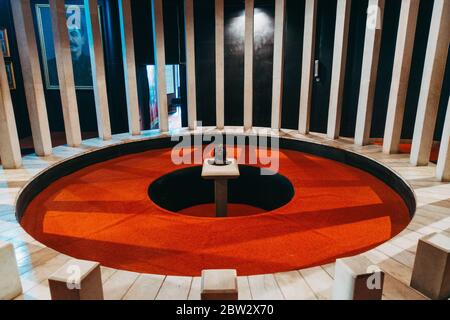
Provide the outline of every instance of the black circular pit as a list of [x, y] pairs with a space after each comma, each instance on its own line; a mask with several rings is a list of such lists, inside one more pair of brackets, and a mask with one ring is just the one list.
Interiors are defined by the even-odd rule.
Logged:
[[[159, 206], [167, 210], [174, 212], [200, 205], [214, 203], [214, 181], [203, 179], [201, 175], [202, 169], [201, 165], [178, 170], [163, 176], [153, 182], [148, 189], [148, 193], [151, 200]], [[294, 188], [290, 181], [282, 175], [275, 173], [272, 175], [261, 175], [261, 169], [257, 167], [243, 165], [239, 165], [240, 177], [233, 180], [229, 180], [228, 191], [228, 201], [232, 204], [240, 204], [247, 205], [261, 209], [265, 211], [271, 211], [283, 206], [289, 202], [294, 196]]]

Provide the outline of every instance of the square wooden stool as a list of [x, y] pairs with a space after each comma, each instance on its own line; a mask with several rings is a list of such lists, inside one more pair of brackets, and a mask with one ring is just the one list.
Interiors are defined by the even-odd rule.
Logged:
[[425, 295], [432, 299], [446, 299], [450, 298], [450, 236], [443, 233], [434, 233], [420, 239], [418, 243], [411, 282], [411, 286]]
[[384, 273], [366, 258], [362, 256], [353, 257], [341, 259], [337, 259], [335, 265], [335, 275], [333, 289], [333, 300], [381, 300], [384, 282]]
[[201, 300], [238, 300], [237, 274], [236, 270], [228, 269], [221, 270], [202, 270], [201, 287]]
[[74, 259], [69, 261], [49, 278], [49, 284], [52, 300], [104, 300], [101, 276], [100, 263]]
[[8, 243], [0, 242], [0, 300], [10, 300], [18, 296], [22, 293], [22, 287], [18, 270], [16, 258], [14, 248], [12, 244]]

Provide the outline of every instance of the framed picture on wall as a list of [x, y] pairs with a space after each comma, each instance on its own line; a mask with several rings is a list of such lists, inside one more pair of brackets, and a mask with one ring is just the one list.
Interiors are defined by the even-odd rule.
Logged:
[[[85, 10], [84, 5], [66, 5], [67, 30], [69, 38], [72, 57], [75, 85], [76, 89], [81, 90], [89, 90], [93, 89], [90, 52], [88, 37], [88, 29], [86, 21]], [[59, 85], [52, 26], [50, 8], [48, 4], [36, 4], [35, 8], [39, 37], [39, 44], [43, 65], [43, 71], [47, 89], [52, 90], [59, 90]], [[100, 22], [100, 5], [98, 11]]]
[[14, 69], [13, 63], [9, 61], [10, 62], [5, 62], [5, 66], [7, 75], [8, 82], [10, 90], [15, 90], [16, 88], [16, 82], [15, 78]]
[[10, 51], [8, 36], [7, 29], [0, 29], [0, 44], [2, 52], [4, 57], [8, 58], [11, 56]]

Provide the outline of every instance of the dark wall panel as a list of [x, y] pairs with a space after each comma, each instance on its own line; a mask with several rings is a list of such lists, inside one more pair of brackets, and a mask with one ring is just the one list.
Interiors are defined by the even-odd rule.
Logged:
[[390, 90], [390, 86], [392, 78], [392, 71], [394, 60], [399, 19], [401, 3], [402, 0], [392, 0], [387, 2], [386, 0], [380, 52], [378, 70], [377, 75], [375, 97], [373, 111], [373, 115], [371, 131], [371, 137], [375, 137], [380, 138], [384, 136], [384, 131], [388, 105]]
[[11, 91], [11, 96], [13, 103], [15, 116], [17, 124], [17, 128], [20, 139], [31, 135], [31, 129], [29, 120], [23, 81], [19, 56], [14, 26], [10, 4], [10, 2], [6, 0], [0, 0], [0, 29], [6, 29], [8, 34], [11, 57], [9, 58], [5, 58], [5, 62], [12, 62], [16, 81], [16, 89]]
[[[177, 46], [170, 51], [178, 52], [177, 56], [178, 60], [173, 62], [175, 64], [179, 64], [180, 87], [179, 95], [181, 112], [181, 123], [182, 127], [188, 127], [187, 95], [187, 77], [186, 56], [185, 19], [184, 0], [175, 0], [176, 10], [170, 10], [168, 13], [178, 20], [166, 26], [172, 26], [172, 28], [176, 28], [178, 36], [177, 37]], [[168, 61], [172, 64], [172, 59]]]
[[[150, 100], [148, 84], [148, 78], [146, 69], [147, 65], [154, 65], [155, 61], [153, 43], [154, 45], [152, 19], [152, 10], [151, 1], [131, 1], [132, 6], [133, 24], [134, 40], [136, 61], [139, 105], [141, 117], [141, 125], [144, 130], [150, 129], [150, 119], [149, 108]], [[185, 65], [185, 35], [184, 12], [184, 4], [183, 0], [167, 0], [163, 2], [163, 11], [165, 47], [165, 56], [167, 65], [180, 65], [181, 88], [180, 93], [182, 113], [182, 122], [183, 126], [187, 126], [186, 100]], [[169, 99], [168, 103], [172, 103]]]
[[349, 28], [348, 50], [347, 57], [345, 80], [340, 136], [353, 137], [355, 132], [356, 117], [360, 84], [362, 64], [364, 42], [367, 12], [368, 0], [352, 1], [351, 10], [351, 16]]
[[149, 65], [154, 64], [153, 35], [152, 16], [152, 12], [151, 1], [131, 1], [133, 25], [134, 41], [135, 53], [136, 65]]
[[286, 18], [285, 41], [285, 46], [284, 77], [282, 117], [282, 127], [290, 129], [298, 129], [299, 109], [299, 103], [301, 83], [302, 60], [304, 20], [305, 0], [286, 0]]
[[215, 91], [215, 12], [214, 1], [204, 0], [194, 0], [194, 7], [195, 32], [196, 70], [196, 77], [197, 81], [196, 85], [197, 101], [197, 118], [205, 126], [212, 126], [216, 124], [215, 107], [215, 100], [216, 98]]
[[[227, 0], [225, 4], [224, 18], [225, 22], [225, 94], [225, 125], [243, 125], [244, 68], [245, 18], [245, 8], [244, 1], [240, 0]], [[254, 46], [254, 67], [253, 72], [254, 76], [253, 105], [253, 120], [255, 126], [270, 126], [271, 116], [271, 102], [273, 59], [274, 23], [274, 15], [275, 5], [273, 0], [255, 0]]]
[[[120, 22], [118, 6], [118, 2], [113, 0], [103, 0], [98, 2], [105, 7], [102, 17], [102, 24], [104, 28], [103, 40], [104, 46], [106, 77], [111, 125], [113, 133], [128, 132], [128, 123], [125, 88], [121, 38], [120, 31]], [[92, 102], [90, 112], [95, 111], [94, 99]], [[90, 91], [90, 98], [93, 99], [93, 91]]]
[[417, 25], [417, 31], [415, 37], [410, 77], [408, 85], [408, 89], [405, 108], [405, 112], [402, 130], [402, 138], [409, 139], [407, 138], [412, 138], [413, 134], [419, 96], [423, 72], [425, 54], [426, 52], [428, 37], [434, 0], [422, 1], [420, 3]]
[[450, 55], [448, 55], [447, 58], [446, 68], [440, 100], [440, 104], [439, 106], [436, 125], [434, 137], [435, 140], [441, 140], [442, 136], [443, 129], [445, 121], [445, 118], [448, 106], [450, 93]]
[[310, 131], [325, 133], [327, 129], [327, 120], [329, 105], [329, 99], [330, 93], [333, 58], [334, 37], [336, 16], [337, 0], [319, 0], [317, 8], [316, 42], [315, 45], [315, 59], [319, 61], [319, 77], [313, 79], [312, 106], [311, 105]]
[[133, 22], [133, 27], [134, 43], [136, 67], [139, 105], [141, 120], [141, 125], [142, 129], [147, 130], [151, 128], [150, 119], [150, 108], [149, 110], [150, 97], [147, 72], [146, 66], [154, 64], [153, 36], [152, 15], [151, 1], [131, 1], [132, 16]]
[[415, 36], [415, 40], [412, 59], [410, 79], [409, 79], [404, 118], [402, 130], [402, 138], [407, 139], [412, 138], [414, 129], [416, 113], [417, 113], [417, 106], [419, 97], [424, 65], [424, 60], [426, 52], [428, 38], [434, 0], [422, 1], [420, 3], [417, 25], [417, 31]]
[[254, 66], [253, 74], [254, 78], [253, 99], [253, 125], [263, 127], [271, 127], [272, 91], [273, 63], [274, 29], [274, 24], [275, 4], [274, 0], [255, 0], [255, 10], [254, 53]]
[[227, 0], [224, 5], [224, 26], [225, 30], [224, 39], [225, 83], [225, 125], [232, 126], [243, 126], [243, 104], [244, 82], [244, 64], [245, 20], [244, 16], [245, 10], [244, 2], [239, 0]]
[[185, 39], [184, 35], [185, 31], [184, 22], [184, 0], [164, 0], [163, 3], [164, 34], [166, 55], [166, 65], [185, 63]]

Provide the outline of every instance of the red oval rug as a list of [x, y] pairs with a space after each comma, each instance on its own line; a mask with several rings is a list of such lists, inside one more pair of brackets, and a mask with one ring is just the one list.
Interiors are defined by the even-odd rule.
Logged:
[[202, 217], [198, 209], [179, 213], [173, 213], [160, 208], [149, 199], [147, 189], [154, 180], [165, 174], [186, 166], [171, 163], [171, 149], [161, 149], [122, 157], [90, 166], [55, 182], [38, 195], [29, 205], [21, 222], [23, 228], [39, 241], [63, 253], [77, 258], [97, 261], [105, 266], [145, 273], [176, 275], [199, 276], [202, 269], [215, 268], [237, 268], [239, 275], [249, 275], [287, 271], [331, 262], [340, 257], [352, 255], [368, 250], [386, 241], [404, 229], [410, 220], [407, 207], [399, 195], [388, 186], [368, 173], [341, 163], [295, 151], [281, 150], [277, 155], [280, 165], [279, 173], [289, 178], [295, 189], [295, 196], [290, 203], [274, 211], [252, 215], [246, 214], [245, 207], [240, 215], [238, 206], [233, 209], [233, 217], [221, 219]]

